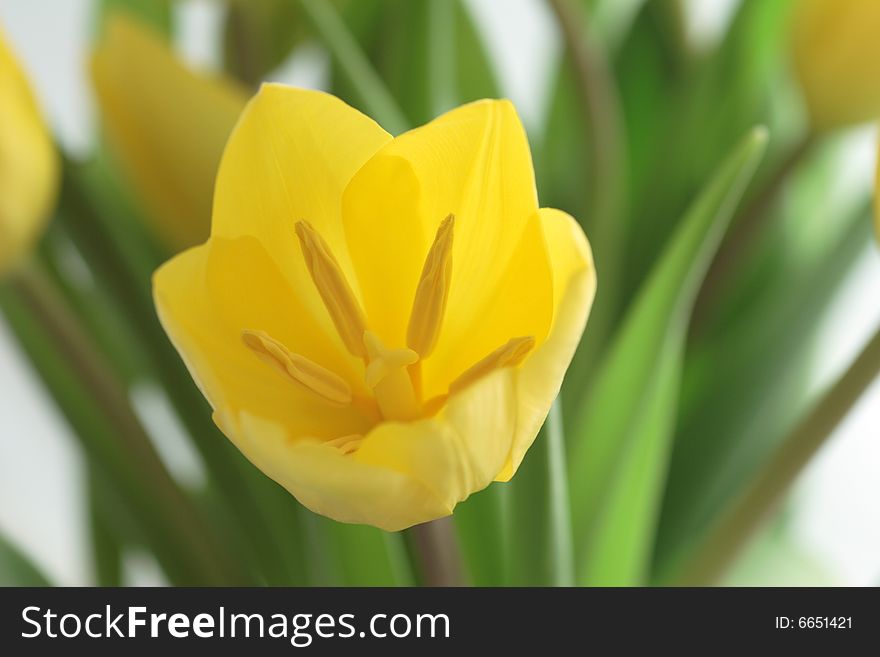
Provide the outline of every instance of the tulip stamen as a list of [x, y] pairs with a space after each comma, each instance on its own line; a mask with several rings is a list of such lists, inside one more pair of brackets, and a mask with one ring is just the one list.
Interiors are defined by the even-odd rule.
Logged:
[[301, 220], [296, 223], [295, 228], [306, 264], [315, 285], [346, 348], [356, 357], [367, 358], [367, 353], [363, 341], [363, 336], [366, 329], [366, 318], [341, 268], [326, 243], [308, 221]]
[[404, 421], [416, 419], [421, 415], [421, 405], [407, 368], [419, 360], [418, 354], [410, 349], [388, 349], [381, 341], [379, 337], [370, 331], [365, 331], [363, 338], [369, 357], [366, 373], [366, 383], [373, 391], [380, 410], [385, 419]]
[[453, 381], [449, 387], [450, 393], [455, 393], [459, 391], [494, 371], [506, 367], [514, 367], [520, 364], [535, 346], [535, 338], [531, 336], [511, 338], [507, 343], [498, 348], [469, 368]]
[[351, 388], [346, 381], [331, 371], [303, 356], [291, 352], [281, 343], [262, 331], [243, 330], [242, 339], [245, 345], [264, 361], [268, 363], [291, 380], [327, 401], [337, 404], [349, 404], [352, 400]]
[[441, 223], [425, 261], [414, 299], [407, 332], [407, 346], [423, 359], [427, 358], [432, 352], [437, 342], [448, 298], [452, 271], [452, 254], [454, 215], [450, 213]]

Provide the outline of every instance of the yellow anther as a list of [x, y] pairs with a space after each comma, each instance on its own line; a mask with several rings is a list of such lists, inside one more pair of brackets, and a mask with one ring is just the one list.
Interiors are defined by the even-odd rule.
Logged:
[[301, 220], [296, 223], [295, 229], [300, 242], [305, 261], [314, 283], [346, 348], [355, 356], [363, 358], [367, 356], [363, 341], [363, 335], [366, 328], [366, 321], [362, 310], [337, 261], [327, 245], [318, 233], [307, 221]]
[[418, 361], [418, 354], [409, 349], [387, 349], [376, 334], [366, 331], [363, 338], [368, 354], [368, 365], [366, 371], [366, 383], [373, 391], [383, 417], [390, 420], [411, 420], [417, 418], [422, 410], [407, 368]]
[[507, 367], [514, 367], [521, 363], [534, 347], [536, 339], [532, 336], [512, 338], [512, 339], [482, 359], [463, 373], [452, 382], [449, 387], [450, 393], [455, 393], [495, 370]]
[[407, 346], [419, 354], [422, 359], [427, 358], [435, 347], [444, 315], [449, 292], [452, 270], [452, 254], [454, 215], [449, 214], [440, 224], [424, 265], [415, 295], [407, 332]]
[[245, 330], [241, 333], [244, 344], [263, 360], [306, 389], [328, 401], [339, 404], [349, 404], [352, 400], [352, 392], [345, 380], [329, 370], [300, 355], [290, 352], [285, 346], [262, 331]]

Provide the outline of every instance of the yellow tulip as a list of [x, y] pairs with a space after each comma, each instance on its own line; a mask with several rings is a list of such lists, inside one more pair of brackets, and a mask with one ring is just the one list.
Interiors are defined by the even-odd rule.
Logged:
[[795, 12], [793, 51], [795, 67], [814, 129], [823, 130], [874, 120], [880, 117], [880, 17], [880, 3], [876, 0], [798, 0]]
[[5, 273], [25, 255], [42, 232], [55, 201], [59, 175], [59, 160], [50, 135], [42, 119], [31, 90], [18, 62], [0, 32], [0, 273]]
[[149, 27], [119, 12], [110, 17], [92, 60], [92, 74], [108, 144], [138, 196], [145, 205], [151, 225], [167, 247], [176, 251], [204, 242], [209, 233], [214, 178], [226, 140], [247, 101], [245, 92], [228, 80], [199, 76], [187, 69], [158, 35]]
[[154, 276], [154, 298], [164, 326], [214, 410], [217, 424], [251, 461], [313, 511], [335, 519], [395, 530], [450, 514], [469, 494], [513, 475], [542, 425], [584, 328], [596, 286], [589, 244], [577, 223], [562, 211], [538, 208], [530, 150], [517, 114], [508, 101], [481, 101], [461, 107], [395, 139], [368, 118], [328, 94], [266, 84], [248, 106], [227, 144], [217, 179], [211, 239], [164, 264]]

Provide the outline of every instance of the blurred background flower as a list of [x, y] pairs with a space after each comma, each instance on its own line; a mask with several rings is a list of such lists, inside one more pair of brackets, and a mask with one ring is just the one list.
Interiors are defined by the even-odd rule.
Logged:
[[[216, 553], [200, 577], [305, 583], [412, 582], [397, 535], [383, 535], [302, 515], [250, 468], [215, 446], [221, 437], [204, 424], [198, 391], [178, 383], [183, 380], [148, 308], [148, 290], [124, 281], [144, 281], [164, 256], [204, 236], [214, 165], [238, 104], [264, 79], [330, 90], [397, 130], [424, 122], [455, 104], [482, 96], [508, 95], [522, 116], [532, 145], [542, 202], [583, 217], [595, 251], [601, 291], [580, 356], [562, 392], [567, 438], [574, 436], [584, 389], [614, 332], [662, 258], [683, 214], [725, 157], [756, 122], [769, 126], [769, 150], [700, 293], [687, 342], [674, 440], [662, 505], [648, 489], [608, 502], [613, 512], [595, 522], [589, 549], [614, 567], [630, 520], [658, 515], [659, 531], [649, 559], [656, 580], [715, 518], [815, 400], [850, 363], [880, 322], [876, 298], [880, 267], [867, 222], [877, 148], [873, 118], [871, 41], [861, 40], [876, 13], [868, 0], [847, 2], [736, 0], [525, 0], [297, 2], [89, 0], [36, 0], [0, 5], [0, 22], [67, 157], [60, 221], [53, 223], [39, 253], [125, 386], [139, 424], [161, 467], [145, 483], [161, 482], [162, 496], [183, 491], [209, 527], [173, 545], [157, 543], [155, 529], [181, 520], [162, 516], [121, 530], [113, 510], [95, 508], [95, 458], [105, 452], [83, 450], [18, 345], [14, 316], [0, 322], [0, 532], [59, 584], [181, 582], [173, 565], [199, 547], [198, 538], [219, 529], [233, 555]], [[873, 384], [738, 557], [725, 582], [755, 584], [876, 584], [880, 579], [880, 527], [877, 523], [880, 386]], [[564, 526], [541, 506], [554, 497], [544, 478], [561, 453], [533, 447], [513, 483], [474, 496], [455, 515], [464, 555], [476, 583], [568, 582], [574, 575], [545, 565], [571, 562], [573, 555], [546, 547], [567, 544]], [[323, 561], [303, 550], [297, 536], [304, 532], [325, 549]], [[139, 492], [111, 485], [112, 498], [136, 506]], [[836, 29], [815, 33], [815, 24], [843, 26], [845, 47], [832, 44]], [[847, 32], [847, 11], [870, 11]], [[673, 317], [663, 335], [684, 341]], [[662, 487], [663, 470], [637, 481]], [[552, 431], [541, 436], [535, 447], [555, 445]], [[643, 567], [644, 557], [631, 553], [629, 565]], [[653, 343], [633, 329], [635, 345]], [[126, 23], [105, 17], [122, 8]], [[108, 526], [125, 539], [104, 540]], [[229, 564], [249, 564], [244, 574]]]
[[58, 157], [26, 76], [4, 35], [0, 32], [0, 94], [4, 100], [0, 122], [0, 274], [18, 263], [34, 245], [48, 219], [54, 205], [58, 182]]

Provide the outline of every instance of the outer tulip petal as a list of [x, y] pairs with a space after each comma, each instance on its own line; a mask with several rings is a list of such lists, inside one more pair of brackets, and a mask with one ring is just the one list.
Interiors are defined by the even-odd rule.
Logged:
[[322, 92], [299, 89], [276, 84], [265, 84], [247, 106], [229, 140], [219, 170], [215, 195], [212, 235], [226, 237], [255, 236], [289, 279], [292, 289], [317, 313], [324, 317], [326, 312], [308, 273], [294, 229], [296, 220], [308, 220], [330, 247], [352, 285], [356, 287], [340, 218], [342, 192], [352, 176], [370, 156], [392, 138], [375, 122], [331, 95]]
[[507, 481], [513, 476], [540, 429], [561, 386], [565, 372], [573, 356], [584, 329], [596, 290], [596, 278], [590, 246], [581, 228], [573, 218], [559, 210], [541, 209], [540, 213], [553, 269], [555, 302], [553, 326], [545, 342], [522, 364], [517, 373], [517, 430], [512, 449], [505, 466], [495, 478], [499, 481]]
[[515, 395], [513, 374], [510, 370], [497, 372], [476, 384], [454, 399], [437, 417], [414, 423], [382, 423], [372, 430], [355, 453], [346, 456], [330, 445], [306, 438], [293, 441], [281, 425], [247, 413], [216, 413], [217, 422], [251, 461], [313, 511], [343, 522], [364, 523], [392, 531], [451, 514], [456, 504], [489, 484], [509, 453], [515, 430]]
[[517, 429], [515, 377], [512, 370], [506, 369], [494, 373], [451, 398], [447, 406], [434, 418], [413, 423], [382, 423], [374, 429], [353, 456], [358, 461], [392, 469], [415, 477], [441, 500], [450, 514], [456, 504], [491, 483], [510, 452]]
[[[549, 294], [549, 275], [541, 276], [541, 238], [524, 244], [523, 236], [537, 207], [533, 169], [526, 136], [512, 104], [507, 101], [481, 101], [458, 108], [424, 126], [403, 134], [380, 150], [353, 178], [342, 199], [345, 228], [366, 311], [376, 332], [390, 345], [402, 345], [421, 269], [440, 221], [452, 212], [455, 216], [451, 282], [448, 303], [434, 359], [441, 360], [441, 353], [457, 352], [470, 365], [516, 334], [531, 334], [540, 339], [546, 332], [551, 317], [536, 307], [525, 326], [507, 319], [509, 308], [503, 309], [487, 323], [483, 314], [497, 296], [512, 259], [534, 264], [535, 280], [546, 280]], [[484, 340], [475, 339], [475, 327], [481, 327]], [[524, 257], [523, 250], [534, 250], [533, 257]]]
[[216, 417], [218, 423], [248, 459], [266, 474], [285, 488], [310, 510], [342, 522], [370, 524], [389, 531], [397, 531], [412, 525], [449, 514], [450, 510], [422, 484], [409, 475], [390, 469], [362, 463], [321, 442], [305, 439], [291, 441], [284, 428], [277, 424], [243, 413], [239, 419]]
[[247, 100], [245, 91], [227, 80], [198, 76], [186, 68], [157, 34], [147, 27], [119, 12], [111, 16], [106, 25], [104, 35], [92, 59], [92, 73], [108, 139], [125, 172], [148, 207], [150, 217], [160, 237], [172, 248], [179, 250], [203, 242], [209, 233], [214, 180], [226, 140]]
[[362, 377], [362, 373], [354, 374], [341, 349], [327, 342], [336, 334], [324, 332], [306, 313], [292, 316], [281, 311], [292, 308], [296, 314], [295, 298], [285, 280], [256, 240], [249, 238], [230, 240], [215, 239], [178, 255], [160, 268], [154, 276], [154, 296], [162, 324], [186, 363], [193, 377], [215, 410], [236, 415], [243, 411], [283, 424], [290, 436], [310, 435], [323, 438], [365, 432], [370, 424], [353, 408], [334, 405], [289, 381], [254, 355], [241, 341], [242, 329], [264, 330], [286, 344], [309, 347], [304, 355], [348, 378], [355, 385]]
[[57, 190], [59, 174], [58, 157], [47, 129], [41, 117], [32, 93], [16, 59], [0, 33], [0, 115], [0, 211], [0, 275], [27, 252], [39, 236], [50, 214]]
[[880, 74], [880, 4], [874, 0], [798, 0], [795, 14], [793, 46], [794, 63], [814, 126], [819, 130], [874, 120], [880, 115], [880, 87], [877, 83]]

